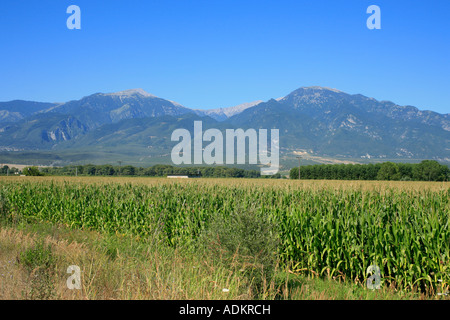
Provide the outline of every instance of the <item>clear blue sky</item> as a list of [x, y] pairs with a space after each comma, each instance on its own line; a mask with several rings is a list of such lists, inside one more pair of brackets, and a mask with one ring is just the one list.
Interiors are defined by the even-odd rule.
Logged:
[[[266, 100], [283, 96], [300, 87], [316, 85], [336, 88], [349, 93], [359, 93], [381, 100], [390, 100], [401, 105], [413, 105], [419, 108], [445, 113], [450, 113], [450, 1], [374, 0], [313, 1], [309, 0], [185, 0], [129, 1], [61, 0], [31, 1], [2, 0], [0, 4], [0, 101], [19, 99], [55, 102], [68, 101], [98, 92], [111, 92], [140, 87], [157, 96], [176, 101], [190, 108], [209, 108], [224, 107], [261, 99]], [[81, 8], [81, 30], [70, 30], [66, 28], [67, 7], [74, 4]], [[374, 4], [381, 8], [381, 30], [370, 30], [366, 27], [367, 7]]]

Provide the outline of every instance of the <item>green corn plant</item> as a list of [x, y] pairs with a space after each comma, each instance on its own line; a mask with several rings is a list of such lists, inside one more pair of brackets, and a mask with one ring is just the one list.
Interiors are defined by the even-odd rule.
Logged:
[[8, 205], [8, 214], [17, 213], [25, 222], [44, 221], [66, 225], [73, 228], [90, 229], [107, 233], [126, 234], [142, 237], [155, 236], [172, 246], [191, 246], [216, 216], [227, 217], [238, 209], [253, 208], [258, 214], [278, 226], [280, 243], [279, 255], [281, 262], [292, 267], [292, 271], [315, 276], [334, 276], [364, 283], [368, 276], [365, 272], [370, 265], [377, 265], [381, 272], [382, 284], [394, 283], [398, 287], [404, 289], [417, 287], [421, 290], [450, 285], [450, 205], [450, 189], [429, 190], [425, 189], [398, 190], [393, 188], [375, 188], [366, 190], [359, 188], [302, 188], [291, 185], [257, 184], [241, 184], [240, 180], [230, 184], [210, 183], [162, 183], [149, 185], [133, 183], [105, 182], [100, 183], [55, 182], [51, 180], [16, 181], [0, 180], [0, 199]]

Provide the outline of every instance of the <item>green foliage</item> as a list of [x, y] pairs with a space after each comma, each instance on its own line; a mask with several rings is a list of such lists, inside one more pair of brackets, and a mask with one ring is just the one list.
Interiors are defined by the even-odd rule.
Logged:
[[30, 292], [24, 293], [25, 298], [28, 299], [48, 300], [55, 296], [54, 283], [53, 284], [54, 278], [56, 261], [50, 245], [46, 246], [42, 240], [37, 242], [34, 246], [22, 252], [18, 258], [18, 261], [25, 267], [29, 274], [31, 287]]
[[448, 167], [440, 165], [437, 161], [425, 160], [413, 168], [413, 176], [415, 180], [430, 181], [441, 181], [448, 180], [450, 171]]
[[24, 175], [29, 176], [41, 176], [43, 175], [39, 170], [37, 167], [33, 166], [31, 167], [25, 167], [22, 171]]
[[[373, 164], [353, 164], [315, 165], [303, 166], [300, 168], [301, 174], [301, 179], [322, 179], [345, 180], [398, 180], [407, 181], [411, 180], [420, 181], [448, 181], [450, 175], [450, 171], [449, 167], [440, 164], [436, 161], [428, 160], [424, 160], [420, 164], [402, 163], [397, 163], [389, 162]], [[298, 167], [295, 167], [290, 170], [290, 179], [298, 179]]]
[[20, 258], [19, 259], [20, 263], [24, 265], [29, 271], [31, 271], [37, 268], [45, 268], [43, 269], [51, 268], [54, 264], [54, 258], [52, 253], [52, 249], [50, 245], [46, 246], [42, 241], [38, 241], [34, 247], [28, 249], [20, 254]]
[[280, 243], [275, 223], [267, 216], [262, 214], [252, 207], [241, 207], [236, 209], [227, 216], [221, 215], [216, 215], [212, 220], [209, 226], [199, 238], [201, 246], [206, 249], [213, 258], [223, 263], [229, 268], [245, 274], [257, 294], [261, 294], [264, 289], [264, 281], [270, 282], [275, 270], [278, 260], [278, 252]]
[[8, 200], [8, 199], [1, 189], [0, 191], [0, 222], [3, 221], [7, 221], [9, 217], [10, 210], [10, 206]]
[[381, 164], [380, 168], [377, 175], [377, 180], [388, 180], [386, 181], [393, 180], [399, 180], [400, 178], [398, 165], [394, 163], [390, 162], [386, 162]]
[[[270, 254], [275, 247], [272, 236], [280, 238], [278, 252], [284, 264], [293, 264], [293, 270], [310, 275], [330, 275], [362, 283], [366, 280], [365, 270], [373, 263], [380, 267], [383, 283], [393, 282], [400, 288], [410, 288], [417, 285], [423, 290], [432, 286], [450, 285], [450, 227], [448, 220], [450, 213], [450, 188], [435, 191], [423, 190], [400, 191], [395, 189], [367, 190], [282, 188], [273, 186], [204, 184], [192, 183], [187, 184], [171, 183], [151, 186], [113, 183], [99, 185], [89, 184], [18, 181], [1, 180], [0, 184], [2, 195], [20, 213], [25, 222], [45, 221], [67, 225], [73, 228], [91, 229], [113, 234], [125, 234], [142, 237], [157, 237], [158, 241], [173, 247], [195, 244], [201, 235], [209, 234], [211, 239], [218, 236], [224, 257], [236, 252], [242, 257], [251, 256], [256, 265], [269, 267], [260, 269], [267, 275], [273, 262]], [[110, 253], [114, 259], [114, 245]], [[257, 269], [251, 269], [254, 275]]]
[[[256, 178], [261, 176], [259, 171], [255, 170], [249, 170], [219, 166], [209, 167], [176, 167], [169, 165], [156, 165], [146, 168], [139, 167], [139, 168], [130, 165], [120, 166], [87, 164], [87, 165], [71, 166], [47, 168], [43, 168], [43, 172], [50, 175], [71, 175], [106, 176], [142, 176], [163, 177], [169, 175], [187, 175], [190, 177], [218, 177], [241, 178]], [[279, 178], [282, 176], [279, 173], [268, 177], [272, 178]]]
[[12, 175], [18, 173], [19, 171], [18, 169], [14, 167], [10, 168], [6, 165], [4, 165], [4, 166], [0, 168], [0, 175]]

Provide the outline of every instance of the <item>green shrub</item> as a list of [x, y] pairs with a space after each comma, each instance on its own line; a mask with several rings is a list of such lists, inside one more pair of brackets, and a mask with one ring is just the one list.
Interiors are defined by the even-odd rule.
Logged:
[[21, 264], [25, 267], [29, 274], [31, 288], [29, 292], [24, 292], [23, 294], [25, 299], [40, 300], [48, 300], [55, 296], [54, 284], [55, 264], [55, 258], [52, 252], [52, 249], [50, 245], [46, 246], [43, 241], [39, 241], [32, 247], [22, 252], [18, 258], [20, 264]]
[[268, 283], [273, 276], [278, 262], [278, 248], [280, 244], [275, 224], [266, 216], [260, 214], [253, 208], [246, 209], [240, 208], [234, 211], [229, 216], [218, 215], [213, 218], [209, 226], [199, 238], [202, 246], [206, 249], [208, 254], [212, 255], [215, 260], [225, 264], [226, 267], [243, 273], [247, 278], [251, 284], [256, 294], [261, 294], [264, 289], [264, 281]]
[[29, 176], [41, 176], [43, 175], [39, 170], [37, 167], [33, 166], [31, 167], [25, 167], [22, 171], [24, 175]]
[[39, 241], [32, 247], [26, 250], [20, 254], [20, 261], [25, 267], [31, 271], [37, 268], [41, 268], [48, 269], [54, 265], [54, 258], [52, 252], [51, 245], [45, 246], [44, 241]]
[[8, 199], [1, 190], [0, 193], [0, 222], [8, 219], [10, 210]]

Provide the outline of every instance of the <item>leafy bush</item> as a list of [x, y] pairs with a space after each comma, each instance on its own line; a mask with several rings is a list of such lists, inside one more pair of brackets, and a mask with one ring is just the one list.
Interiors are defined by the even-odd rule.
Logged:
[[39, 170], [37, 167], [33, 166], [34, 167], [25, 167], [22, 172], [23, 172], [24, 175], [29, 176], [41, 176], [43, 175]]
[[8, 198], [2, 193], [4, 192], [0, 192], [0, 221], [6, 220], [8, 218], [10, 209], [9, 207]]
[[254, 208], [245, 209], [240, 207], [228, 216], [220, 215], [213, 218], [209, 226], [205, 231], [203, 235], [199, 238], [202, 245], [215, 259], [224, 264], [231, 269], [238, 270], [244, 274], [252, 285], [256, 293], [260, 294], [264, 288], [264, 280], [270, 281], [273, 275], [278, 261], [277, 251], [280, 243], [275, 225], [268, 217], [258, 213]]
[[386, 163], [382, 163], [377, 175], [377, 180], [388, 180], [386, 181], [393, 180], [400, 180], [399, 169], [397, 164], [390, 162], [384, 162]]
[[54, 258], [52, 254], [52, 250], [50, 245], [46, 246], [42, 241], [38, 241], [34, 247], [28, 249], [20, 254], [20, 261], [25, 267], [31, 271], [37, 268], [43, 268], [47, 269], [54, 265]]
[[50, 299], [55, 295], [53, 278], [55, 271], [55, 266], [56, 262], [52, 252], [52, 249], [50, 245], [46, 246], [43, 241], [39, 241], [32, 247], [22, 252], [18, 258], [19, 263], [23, 265], [27, 270], [29, 274], [31, 288], [30, 292], [25, 293], [25, 298], [42, 300]]

